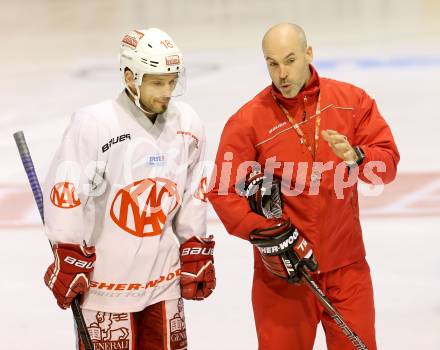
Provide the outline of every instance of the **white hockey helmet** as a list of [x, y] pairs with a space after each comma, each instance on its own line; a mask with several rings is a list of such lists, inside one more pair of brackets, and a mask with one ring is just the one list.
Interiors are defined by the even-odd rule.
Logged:
[[184, 75], [183, 56], [180, 50], [173, 40], [168, 34], [161, 30], [156, 28], [150, 28], [141, 30], [134, 30], [126, 34], [121, 41], [120, 52], [120, 70], [125, 84], [124, 74], [127, 67], [134, 73], [134, 81], [137, 89], [136, 104], [140, 109], [139, 98], [139, 87], [142, 83], [143, 74], [158, 74], [179, 73], [179, 87], [175, 89], [173, 96], [177, 96], [183, 94], [185, 86]]

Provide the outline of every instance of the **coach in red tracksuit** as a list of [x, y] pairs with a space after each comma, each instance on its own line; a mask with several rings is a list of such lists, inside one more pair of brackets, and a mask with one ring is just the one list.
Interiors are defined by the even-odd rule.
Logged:
[[[263, 38], [263, 52], [273, 84], [264, 89], [229, 119], [223, 131], [216, 159], [217, 169], [210, 186], [209, 199], [229, 233], [247, 240], [253, 230], [273, 226], [274, 222], [252, 212], [246, 198], [238, 194], [236, 184], [241, 181], [250, 161], [256, 161], [266, 170], [272, 171], [274, 178], [281, 179], [284, 205], [283, 212], [310, 243], [320, 269], [312, 276], [348, 324], [360, 337], [370, 350], [376, 349], [375, 332], [375, 316], [372, 284], [364, 247], [359, 217], [357, 178], [369, 183], [388, 183], [395, 178], [399, 155], [389, 127], [379, 112], [374, 100], [361, 89], [347, 83], [320, 77], [311, 64], [313, 53], [307, 44], [303, 30], [297, 25], [284, 23], [272, 27]], [[259, 345], [259, 349], [290, 350], [312, 350], [318, 323], [322, 322], [325, 331], [328, 349], [335, 350], [353, 349], [353, 346], [319, 304], [307, 287], [302, 284], [291, 284], [269, 272], [262, 263], [260, 252], [254, 248], [255, 267], [252, 298]]]

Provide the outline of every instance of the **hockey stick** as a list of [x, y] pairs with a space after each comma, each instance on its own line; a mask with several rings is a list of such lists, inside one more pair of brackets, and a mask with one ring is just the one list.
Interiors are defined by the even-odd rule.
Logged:
[[362, 350], [369, 350], [359, 337], [345, 322], [342, 317], [333, 306], [331, 302], [321, 290], [315, 282], [305, 270], [300, 266], [299, 271], [303, 277], [307, 285], [313, 293], [318, 299], [321, 304], [339, 327], [351, 342], [355, 349]]
[[[23, 165], [29, 181], [30, 186], [40, 214], [41, 219], [44, 225], [43, 195], [32, 160], [24, 135], [23, 131], [19, 131], [13, 134], [21, 159]], [[79, 295], [73, 301], [71, 305], [72, 312], [75, 320], [80, 337], [85, 348], [85, 350], [92, 350], [94, 349], [79, 303]], [[51, 248], [53, 244], [49, 241]]]
[[324, 293], [301, 265], [296, 268], [293, 267], [288, 252], [283, 252], [280, 256], [286, 269], [289, 276], [293, 276], [298, 273], [302, 276], [306, 284], [321, 304], [353, 345], [355, 349], [360, 350], [369, 350], [357, 334], [347, 325], [342, 317], [329, 300]]

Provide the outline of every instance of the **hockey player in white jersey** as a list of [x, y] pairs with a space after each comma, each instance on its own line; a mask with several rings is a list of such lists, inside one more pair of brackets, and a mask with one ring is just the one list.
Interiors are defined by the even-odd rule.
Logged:
[[[123, 349], [132, 350], [187, 349], [186, 332], [182, 298], [201, 300], [210, 295], [215, 287], [213, 256], [214, 240], [206, 235], [206, 179], [202, 167], [205, 144], [205, 137], [200, 119], [189, 105], [170, 99], [184, 89], [184, 71], [182, 54], [172, 39], [160, 29], [151, 28], [146, 30], [135, 30], [125, 35], [120, 47], [120, 66], [125, 88], [116, 99], [83, 108], [74, 114], [51, 165], [44, 187], [45, 224], [47, 234], [53, 245], [55, 260], [48, 268], [44, 280], [55, 296], [60, 307], [66, 309], [78, 294], [82, 294], [82, 311], [95, 349]], [[78, 349], [83, 347], [78, 339]]]

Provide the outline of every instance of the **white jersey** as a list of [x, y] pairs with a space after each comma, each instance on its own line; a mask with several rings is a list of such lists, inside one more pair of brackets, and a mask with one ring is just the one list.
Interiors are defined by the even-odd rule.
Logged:
[[52, 163], [44, 187], [45, 228], [51, 242], [83, 243], [96, 247], [96, 263], [91, 279], [91, 287], [84, 299], [83, 308], [108, 312], [135, 312], [159, 301], [180, 298], [180, 277], [179, 244], [194, 235], [206, 236], [206, 200], [204, 196], [206, 185], [202, 164], [205, 145], [205, 137], [200, 119], [188, 104], [171, 101], [166, 112], [157, 116], [154, 124], [139, 110], [123, 91], [116, 100], [110, 100], [82, 109], [74, 114]]

